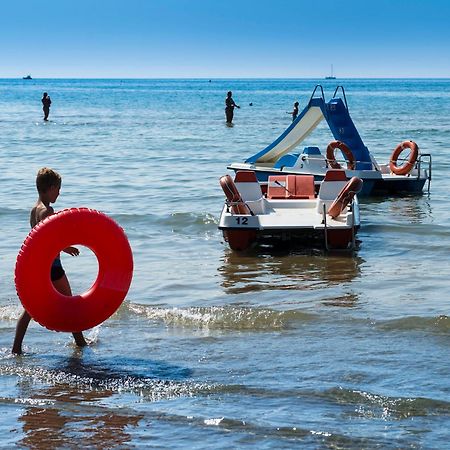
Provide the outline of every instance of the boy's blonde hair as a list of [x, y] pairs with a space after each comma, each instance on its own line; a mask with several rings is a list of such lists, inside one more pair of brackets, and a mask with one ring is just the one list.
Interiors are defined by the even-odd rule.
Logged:
[[54, 186], [61, 186], [61, 176], [57, 172], [50, 168], [44, 167], [38, 170], [36, 178], [36, 186], [39, 193], [44, 193], [50, 188]]

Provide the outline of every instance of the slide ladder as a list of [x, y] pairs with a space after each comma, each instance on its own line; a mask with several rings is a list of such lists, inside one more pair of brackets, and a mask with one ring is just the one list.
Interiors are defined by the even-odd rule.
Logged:
[[[335, 91], [332, 99], [327, 103], [324, 97], [323, 89], [321, 85], [317, 85], [314, 90], [307, 105], [292, 124], [287, 128], [281, 136], [263, 150], [244, 161], [251, 164], [260, 163], [273, 164], [282, 156], [297, 147], [317, 126], [324, 119], [325, 119], [335, 140], [343, 141], [351, 150], [357, 162], [356, 165], [356, 170], [373, 169], [370, 152], [364, 144], [351, 118], [349, 113], [344, 89], [342, 86], [338, 86]], [[343, 99], [336, 96], [340, 88]], [[318, 89], [320, 90], [320, 96], [315, 96]]]
[[[338, 86], [335, 91], [333, 97], [329, 102], [325, 104], [326, 110], [325, 118], [332, 133], [335, 139], [345, 143], [351, 150], [357, 162], [356, 170], [373, 170], [372, 162], [369, 150], [364, 144], [350, 116], [344, 89], [342, 86]], [[342, 91], [342, 98], [335, 97], [340, 88]]]

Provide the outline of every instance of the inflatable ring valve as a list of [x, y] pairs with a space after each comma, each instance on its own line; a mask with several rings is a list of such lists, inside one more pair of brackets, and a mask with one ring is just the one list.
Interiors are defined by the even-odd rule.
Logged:
[[[18, 254], [15, 269], [15, 281], [17, 293], [25, 309], [34, 320], [50, 330], [69, 332], [79, 332], [97, 326], [111, 316], [119, 307], [127, 294], [132, 280], [133, 264], [132, 251], [125, 233], [116, 222], [103, 213], [87, 208], [71, 208], [59, 212], [44, 219], [33, 228], [25, 240]], [[58, 292], [54, 287], [50, 278], [50, 268], [55, 257], [65, 248], [72, 245], [81, 245], [87, 247], [96, 255], [98, 262], [98, 275], [93, 285], [82, 295], [66, 296]]]
[[335, 149], [340, 149], [346, 158], [347, 162], [347, 170], [355, 170], [356, 165], [356, 161], [354, 156], [352, 152], [348, 146], [344, 143], [340, 141], [331, 141], [327, 147], [326, 152], [326, 158], [332, 169], [341, 169], [341, 165], [336, 161], [335, 153]]
[[348, 205], [355, 195], [361, 191], [363, 185], [363, 181], [357, 177], [352, 177], [342, 189], [337, 196], [329, 208], [328, 213], [333, 219], [339, 216], [346, 206]]
[[[413, 168], [418, 157], [419, 149], [416, 143], [412, 141], [404, 141], [397, 146], [392, 153], [389, 166], [392, 173], [399, 175], [407, 175]], [[409, 148], [411, 150], [408, 158], [406, 162], [401, 166], [397, 166], [397, 161], [399, 156], [405, 148]]]

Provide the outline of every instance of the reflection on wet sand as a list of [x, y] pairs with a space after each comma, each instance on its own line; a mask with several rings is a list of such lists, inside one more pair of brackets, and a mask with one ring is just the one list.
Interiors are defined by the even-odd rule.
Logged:
[[[43, 391], [32, 398], [37, 400], [41, 399], [47, 402], [55, 402], [53, 406], [28, 406], [19, 419], [23, 424], [24, 438], [18, 443], [29, 448], [79, 448], [96, 447], [101, 443], [101, 448], [109, 448], [113, 446], [125, 444], [132, 439], [125, 429], [130, 426], [137, 426], [141, 416], [113, 413], [109, 408], [107, 413], [103, 413], [102, 408], [93, 406], [83, 407], [83, 402], [93, 402], [113, 394], [109, 392], [84, 392], [66, 385], [58, 385]], [[62, 408], [57, 408], [59, 403]]]
[[[71, 386], [65, 383], [59, 383], [36, 392], [36, 387], [23, 379], [20, 385], [23, 396], [31, 404], [26, 406], [19, 420], [23, 425], [24, 436], [18, 444], [29, 448], [108, 448], [124, 445], [131, 441], [131, 437], [127, 431], [128, 427], [136, 427], [143, 416], [128, 413], [119, 409], [105, 408], [95, 402], [113, 396], [114, 392], [110, 390], [96, 390], [92, 388], [83, 389], [78, 386]], [[73, 366], [72, 357], [68, 366]], [[30, 391], [33, 393], [30, 398]]]
[[222, 264], [218, 269], [223, 278], [222, 285], [226, 292], [232, 294], [274, 290], [312, 290], [350, 282], [360, 275], [360, 269], [363, 259], [355, 255], [341, 254], [326, 255], [322, 252], [294, 253], [289, 252], [279, 253], [267, 253], [255, 252], [239, 253], [225, 250]]

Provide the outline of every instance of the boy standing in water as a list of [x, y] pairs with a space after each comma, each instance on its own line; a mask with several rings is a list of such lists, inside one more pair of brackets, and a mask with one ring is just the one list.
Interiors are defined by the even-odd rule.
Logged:
[[[32, 208], [30, 216], [30, 224], [32, 228], [38, 223], [55, 212], [50, 204], [55, 203], [59, 195], [61, 186], [61, 176], [56, 172], [49, 168], [44, 167], [38, 171], [36, 179], [36, 185], [39, 196], [35, 206]], [[71, 296], [72, 294], [70, 285], [58, 255], [53, 262], [51, 268], [51, 278], [53, 285], [57, 291], [66, 296]], [[22, 354], [22, 342], [28, 327], [31, 317], [25, 310], [20, 317], [17, 324], [15, 337], [11, 353]], [[77, 346], [82, 347], [87, 345], [82, 332], [77, 332], [73, 334]], [[74, 256], [79, 256], [79, 250], [74, 247], [68, 247], [62, 251]]]

